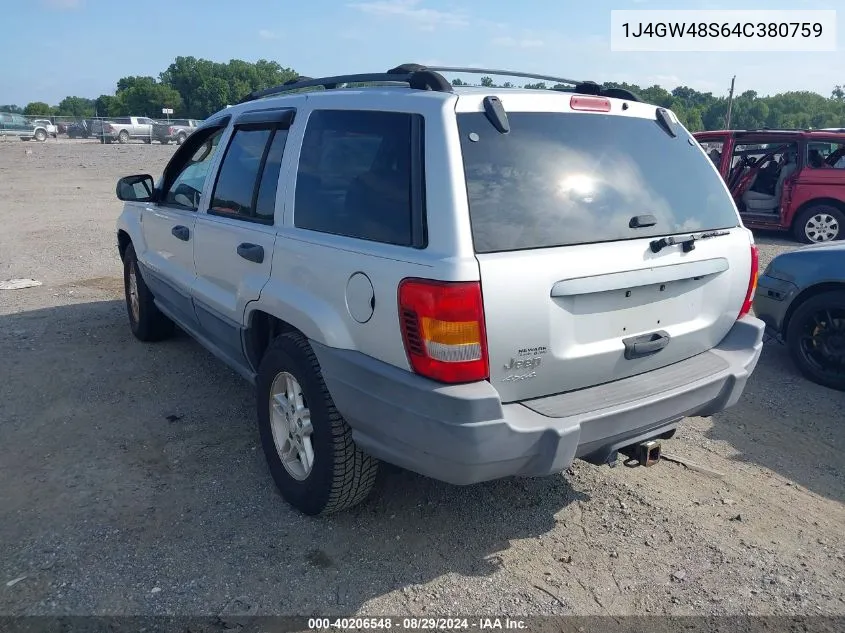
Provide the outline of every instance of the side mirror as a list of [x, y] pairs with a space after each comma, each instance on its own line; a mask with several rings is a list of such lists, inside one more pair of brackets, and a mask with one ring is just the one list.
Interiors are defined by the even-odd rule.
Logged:
[[116, 192], [117, 198], [122, 201], [128, 201], [147, 202], [153, 199], [154, 188], [155, 184], [152, 176], [145, 174], [140, 175], [134, 175], [121, 178], [117, 183]]

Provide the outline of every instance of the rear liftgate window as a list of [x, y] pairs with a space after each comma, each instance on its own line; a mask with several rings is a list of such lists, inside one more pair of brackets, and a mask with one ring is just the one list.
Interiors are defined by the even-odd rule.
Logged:
[[[506, 135], [496, 130], [483, 112], [457, 115], [468, 191], [472, 231], [476, 252], [485, 253], [623, 240], [738, 227], [738, 218], [717, 172], [697, 144], [691, 145], [685, 134], [669, 135], [656, 119], [594, 114], [524, 113], [507, 113], [510, 129]], [[632, 227], [632, 217], [654, 215], [654, 225]]]

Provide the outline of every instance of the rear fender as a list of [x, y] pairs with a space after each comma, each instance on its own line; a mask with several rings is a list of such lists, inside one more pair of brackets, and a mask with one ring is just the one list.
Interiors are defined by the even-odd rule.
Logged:
[[344, 320], [331, 305], [302, 287], [271, 279], [264, 287], [258, 300], [248, 303], [245, 309], [244, 325], [252, 322], [252, 313], [257, 310], [265, 312], [287, 323], [301, 332], [308, 338], [330, 347], [346, 349], [354, 348], [353, 339]]

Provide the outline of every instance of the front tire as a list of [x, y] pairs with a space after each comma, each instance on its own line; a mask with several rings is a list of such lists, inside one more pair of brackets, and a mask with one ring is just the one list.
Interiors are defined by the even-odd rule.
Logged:
[[794, 363], [804, 376], [815, 383], [845, 392], [845, 291], [830, 291], [812, 297], [800, 305], [790, 319], [787, 334], [787, 346]]
[[134, 336], [143, 342], [153, 342], [168, 338], [174, 332], [174, 323], [158, 309], [154, 302], [154, 298], [144, 281], [139, 268], [134, 246], [130, 244], [124, 255], [124, 285], [127, 311], [131, 330]]
[[292, 506], [307, 515], [329, 514], [351, 508], [364, 500], [372, 490], [378, 472], [379, 462], [359, 449], [352, 440], [352, 430], [335, 407], [321, 374], [318, 361], [306, 339], [300, 333], [289, 333], [280, 336], [271, 343], [260, 364], [256, 384], [259, 434], [270, 472], [281, 495]]
[[826, 204], [816, 204], [802, 211], [795, 220], [793, 227], [793, 231], [797, 240], [806, 244], [810, 244], [830, 241], [841, 239], [845, 236], [845, 215], [839, 208]]

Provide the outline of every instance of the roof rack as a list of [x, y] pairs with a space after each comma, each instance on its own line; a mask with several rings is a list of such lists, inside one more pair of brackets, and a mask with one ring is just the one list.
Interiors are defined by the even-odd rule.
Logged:
[[313, 87], [321, 87], [325, 89], [335, 89], [342, 85], [357, 83], [370, 83], [382, 85], [405, 85], [413, 89], [430, 90], [441, 92], [453, 92], [452, 84], [440, 74], [444, 72], [508, 76], [550, 81], [571, 86], [567, 91], [625, 99], [635, 101], [642, 101], [639, 97], [629, 91], [615, 88], [605, 88], [599, 84], [589, 81], [580, 81], [540, 74], [494, 69], [428, 66], [408, 62], [391, 69], [384, 73], [376, 73], [341, 75], [321, 78], [298, 76], [280, 85], [252, 92], [237, 103], [243, 103], [286, 92]]
[[585, 82], [581, 81], [540, 74], [497, 69], [489, 69], [466, 67], [452, 67], [426, 66], [427, 70], [438, 72], [458, 73], [505, 76], [516, 77], [548, 81], [553, 81], [560, 84], [567, 84], [575, 86]]
[[305, 88], [316, 87], [322, 87], [326, 89], [335, 89], [342, 85], [353, 83], [376, 83], [382, 85], [405, 85], [415, 89], [432, 90], [442, 92], [452, 92], [452, 86], [444, 77], [419, 65], [403, 65], [384, 73], [373, 73], [342, 75], [319, 78], [314, 78], [299, 76], [280, 85], [251, 93], [238, 102], [243, 103], [273, 95]]
[[809, 128], [792, 128], [778, 127], [776, 128], [762, 127], [760, 128], [749, 128], [742, 130], [736, 130], [737, 132], [746, 133], [762, 132], [765, 133], [788, 133], [811, 132], [816, 130]]

